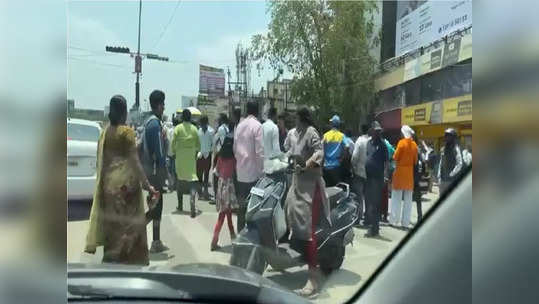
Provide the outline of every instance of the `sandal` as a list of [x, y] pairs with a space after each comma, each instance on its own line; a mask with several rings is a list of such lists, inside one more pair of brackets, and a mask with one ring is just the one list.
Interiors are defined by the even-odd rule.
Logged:
[[319, 289], [314, 286], [311, 282], [310, 279], [305, 286], [301, 289], [297, 291], [297, 294], [300, 296], [305, 297], [303, 298], [313, 299], [317, 297], [319, 292]]

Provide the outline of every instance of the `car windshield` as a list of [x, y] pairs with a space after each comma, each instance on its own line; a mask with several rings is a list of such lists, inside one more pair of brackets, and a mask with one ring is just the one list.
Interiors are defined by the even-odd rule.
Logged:
[[[67, 93], [68, 139], [104, 143], [71, 156], [67, 164], [74, 175], [68, 177], [68, 261], [109, 269], [119, 264], [133, 264], [142, 272], [160, 269], [185, 269], [178, 266], [218, 264], [246, 272], [247, 281], [262, 277], [280, 285], [287, 291], [318, 302], [343, 303], [353, 296], [397, 245], [424, 220], [430, 209], [472, 162], [472, 1], [142, 1], [68, 1], [68, 88]], [[224, 268], [202, 267], [190, 271], [230, 278]], [[102, 128], [80, 124], [76, 121], [98, 121]], [[181, 290], [190, 294], [188, 285]]]
[[96, 126], [92, 126], [80, 124], [72, 123], [68, 123], [67, 133], [70, 140], [86, 141], [97, 142], [99, 137], [100, 131]]

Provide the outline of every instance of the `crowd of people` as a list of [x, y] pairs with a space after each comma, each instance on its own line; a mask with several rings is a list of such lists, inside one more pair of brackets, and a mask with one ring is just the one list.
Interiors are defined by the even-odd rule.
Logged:
[[[436, 175], [440, 183], [440, 192], [445, 191], [462, 170], [463, 166], [471, 162], [471, 154], [460, 151], [456, 130], [447, 129], [436, 172], [429, 155], [432, 150], [424, 141], [419, 147], [414, 130], [405, 124], [401, 129], [401, 137], [395, 148], [383, 135], [383, 127], [376, 121], [361, 125], [361, 135], [354, 141], [350, 130], [343, 132], [343, 124], [338, 114], [329, 119], [330, 129], [321, 136], [314, 123], [309, 108], [303, 107], [296, 112], [295, 127], [287, 130], [285, 114], [278, 115], [276, 108], [270, 108], [264, 121], [260, 121], [258, 103], [247, 102], [245, 115], [235, 108], [230, 118], [222, 112], [215, 129], [210, 126], [207, 115], [194, 122], [192, 113], [187, 109], [175, 116], [169, 126], [162, 121], [165, 104], [165, 93], [155, 89], [149, 97], [152, 114], [139, 129], [139, 134], [126, 125], [127, 103], [124, 97], [116, 95], [110, 99], [109, 125], [105, 127], [99, 139], [97, 159], [97, 180], [85, 250], [93, 254], [97, 246], [104, 246], [104, 262], [135, 264], [149, 264], [149, 252], [157, 253], [167, 250], [160, 237], [160, 226], [163, 208], [163, 192], [177, 191], [177, 212], [183, 212], [183, 196], [190, 195], [190, 215], [193, 219], [199, 214], [197, 196], [214, 203], [218, 214], [209, 250], [219, 250], [219, 234], [226, 218], [231, 239], [244, 228], [248, 194], [261, 177], [288, 166], [288, 159], [293, 159], [294, 169], [285, 203], [286, 216], [291, 236], [304, 244], [309, 268], [309, 279], [302, 293], [311, 294], [319, 288], [316, 254], [317, 243], [312, 229], [321, 217], [329, 217], [330, 211], [325, 189], [343, 182], [350, 184], [359, 205], [358, 225], [367, 228], [366, 237], [378, 237], [382, 220], [395, 227], [409, 228], [413, 200], [417, 202], [418, 220], [422, 218], [420, 181], [425, 171]], [[147, 248], [146, 227], [151, 221], [153, 228], [153, 238], [150, 249]], [[235, 228], [232, 220], [232, 212], [236, 212], [237, 222]], [[211, 175], [214, 198], [209, 194]], [[149, 191], [145, 200], [142, 190]]]

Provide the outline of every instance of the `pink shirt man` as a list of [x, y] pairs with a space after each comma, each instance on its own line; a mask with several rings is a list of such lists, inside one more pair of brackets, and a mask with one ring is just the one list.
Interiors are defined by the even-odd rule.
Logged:
[[239, 123], [234, 132], [234, 143], [233, 147], [236, 160], [237, 177], [239, 182], [248, 183], [256, 182], [263, 174], [263, 154], [262, 125], [253, 115], [249, 115]]

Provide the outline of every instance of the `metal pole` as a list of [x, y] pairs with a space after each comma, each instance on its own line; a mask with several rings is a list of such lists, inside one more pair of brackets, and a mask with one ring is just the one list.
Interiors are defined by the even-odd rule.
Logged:
[[[140, 47], [141, 27], [141, 14], [142, 0], [139, 0], [139, 13], [138, 32], [138, 43], [137, 56], [140, 56]], [[140, 106], [139, 87], [140, 87], [139, 82], [139, 72], [137, 72], [136, 75], [136, 87], [135, 85], [136, 92], [135, 97], [136, 99], [135, 104], [135, 108], [138, 110]]]

